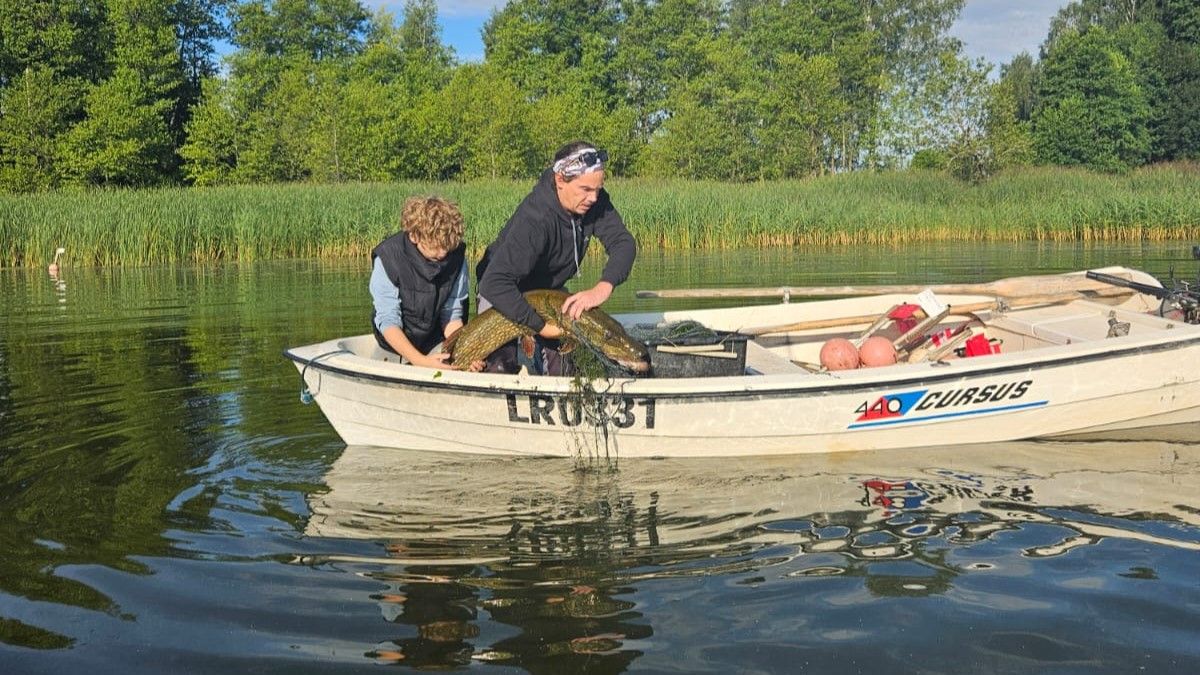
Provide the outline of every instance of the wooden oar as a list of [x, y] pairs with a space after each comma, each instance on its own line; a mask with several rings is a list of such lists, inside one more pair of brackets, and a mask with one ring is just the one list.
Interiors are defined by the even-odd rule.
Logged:
[[[1002, 297], [1021, 297], [1036, 294], [1049, 294], [1098, 290], [1112, 287], [1104, 282], [1091, 280], [1080, 274], [1066, 275], [1039, 275], [1009, 278], [985, 283], [828, 286], [824, 287], [786, 286], [771, 288], [722, 288], [639, 290], [636, 294], [638, 298], [746, 298], [769, 297], [843, 297], [903, 293], [918, 293], [928, 288], [940, 294], [988, 295]], [[1113, 275], [1128, 279], [1128, 274]]]
[[[994, 310], [1000, 307], [1017, 308], [1048, 304], [1060, 304], [1076, 300], [1131, 295], [1133, 290], [1106, 285], [1105, 288], [1086, 293], [1076, 292], [1047, 294], [956, 305], [950, 305], [950, 315], [967, 315], [983, 311]], [[752, 336], [758, 336], [773, 333], [789, 332], [856, 325], [871, 323], [878, 318], [878, 314], [851, 316], [803, 321], [780, 325], [741, 329], [739, 333]]]

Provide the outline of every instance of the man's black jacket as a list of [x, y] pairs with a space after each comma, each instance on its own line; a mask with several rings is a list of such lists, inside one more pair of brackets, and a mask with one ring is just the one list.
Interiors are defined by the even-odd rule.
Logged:
[[538, 289], [560, 289], [578, 273], [577, 263], [582, 262], [593, 234], [600, 240], [609, 257], [600, 279], [617, 286], [629, 276], [636, 254], [636, 244], [604, 189], [584, 216], [572, 216], [561, 205], [555, 187], [553, 171], [547, 169], [531, 192], [522, 202], [491, 245], [487, 249], [476, 269], [478, 295], [487, 299], [503, 316], [539, 332], [546, 323], [524, 299], [522, 292]]

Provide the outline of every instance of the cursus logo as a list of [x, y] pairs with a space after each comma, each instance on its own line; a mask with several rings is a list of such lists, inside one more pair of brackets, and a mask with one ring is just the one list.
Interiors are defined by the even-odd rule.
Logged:
[[877, 420], [904, 416], [926, 394], [928, 390], [884, 395], [873, 403], [863, 402], [855, 412], [861, 415], [856, 421]]
[[898, 418], [927, 419], [945, 416], [951, 411], [967, 406], [1002, 403], [1002, 406], [989, 405], [982, 409], [974, 409], [970, 412], [988, 412], [1043, 405], [1046, 401], [1012, 407], [1009, 402], [1022, 399], [1028, 392], [1034, 381], [1024, 380], [982, 386], [932, 390], [926, 389], [884, 395], [874, 401], [865, 401], [854, 411], [858, 416], [851, 428], [899, 421]]

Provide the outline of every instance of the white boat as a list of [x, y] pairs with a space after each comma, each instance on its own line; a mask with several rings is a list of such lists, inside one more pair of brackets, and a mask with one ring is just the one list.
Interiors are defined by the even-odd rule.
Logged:
[[[1083, 435], [1098, 437], [1123, 430], [1200, 421], [1200, 326], [1159, 316], [1160, 300], [1149, 293], [1127, 293], [1089, 298], [1077, 293], [1004, 301], [985, 294], [944, 294], [935, 299], [952, 307], [984, 307], [971, 316], [950, 315], [930, 331], [965, 327], [1001, 344], [1000, 352], [960, 359], [952, 351], [890, 366], [830, 372], [815, 367], [821, 345], [833, 337], [859, 338], [875, 318], [914, 296], [900, 293], [821, 301], [616, 316], [628, 326], [693, 320], [720, 332], [800, 323], [791, 329], [763, 334], [746, 342], [745, 372], [733, 376], [674, 378], [619, 378], [591, 383], [599, 395], [595, 410], [581, 403], [577, 384], [570, 378], [433, 370], [400, 364], [380, 350], [371, 335], [335, 339], [285, 351], [301, 372], [306, 389], [346, 444], [454, 452], [544, 455], [614, 454], [623, 457], [741, 456], [893, 449]], [[1115, 266], [1100, 271], [1161, 289], [1152, 275]], [[1083, 271], [1061, 277], [1080, 280]]]

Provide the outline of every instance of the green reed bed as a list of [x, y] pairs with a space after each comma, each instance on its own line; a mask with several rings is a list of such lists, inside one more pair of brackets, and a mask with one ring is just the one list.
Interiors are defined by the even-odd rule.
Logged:
[[[609, 181], [612, 196], [642, 247], [671, 249], [862, 244], [904, 244], [939, 241], [1179, 240], [1200, 236], [1200, 164], [1172, 164], [1116, 175], [1050, 168], [1013, 171], [974, 187], [933, 172], [852, 173], [805, 180], [738, 184], [680, 180], [630, 179]], [[68, 249], [65, 265], [102, 265], [288, 258], [335, 258], [365, 256], [373, 245], [397, 228], [400, 206], [410, 195], [439, 193], [458, 201], [466, 215], [468, 243], [476, 254], [492, 239], [532, 184], [532, 180], [459, 183], [313, 184], [61, 192], [26, 196], [0, 195], [0, 266], [45, 265], [59, 245]]]

